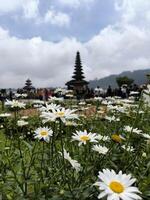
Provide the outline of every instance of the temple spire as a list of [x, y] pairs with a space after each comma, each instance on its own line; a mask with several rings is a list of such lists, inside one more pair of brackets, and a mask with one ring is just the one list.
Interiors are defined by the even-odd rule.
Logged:
[[82, 81], [85, 77], [84, 78], [83, 73], [84, 75], [81, 62], [79, 50], [76, 55], [76, 59], [75, 63], [74, 72], [73, 74], [75, 74], [71, 77], [75, 80]]
[[72, 78], [73, 79], [65, 84], [68, 86], [68, 89], [72, 89], [74, 91], [75, 95], [79, 95], [82, 98], [86, 92], [87, 90], [87, 88], [88, 82], [83, 79], [85, 79], [82, 65], [79, 50], [76, 55], [74, 70]]

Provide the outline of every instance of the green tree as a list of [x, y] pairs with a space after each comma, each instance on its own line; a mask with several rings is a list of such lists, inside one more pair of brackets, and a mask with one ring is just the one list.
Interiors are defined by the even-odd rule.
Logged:
[[2, 105], [2, 111], [4, 111], [4, 103], [6, 96], [6, 89], [1, 89], [0, 92], [0, 98], [1, 96], [0, 100]]
[[133, 79], [129, 78], [126, 76], [124, 76], [120, 77], [122, 76], [118, 77], [117, 76], [116, 81], [117, 83], [120, 88], [123, 84], [127, 84], [125, 85], [129, 86], [135, 81]]

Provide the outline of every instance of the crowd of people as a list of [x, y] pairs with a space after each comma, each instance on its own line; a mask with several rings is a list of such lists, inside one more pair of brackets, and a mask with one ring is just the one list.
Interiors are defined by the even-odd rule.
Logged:
[[[130, 96], [140, 96], [142, 90], [146, 88], [146, 85], [139, 86], [135, 84], [128, 86], [125, 84], [118, 88], [112, 89], [113, 88], [109, 85], [107, 89], [100, 88], [99, 86], [93, 89], [87, 88], [87, 91], [85, 92], [84, 99], [99, 97], [118, 96], [122, 98], [127, 98]], [[22, 96], [20, 96], [21, 98], [36, 99], [47, 101], [49, 97], [54, 96], [58, 97], [71, 98], [77, 98], [77, 97], [72, 91], [72, 96], [71, 93], [67, 93], [70, 94], [67, 96], [65, 92], [67, 90], [59, 88], [60, 89], [53, 89], [41, 88], [43, 89], [38, 89], [33, 93], [31, 93], [24, 95], [23, 94], [24, 93], [19, 90], [17, 90], [17, 92], [18, 96], [15, 96], [15, 94], [10, 88], [10, 90], [6, 92], [6, 90], [1, 90], [0, 95], [0, 101], [2, 102], [6, 100], [7, 99], [11, 100], [17, 98], [19, 98], [19, 94], [21, 95], [22, 93]]]
[[118, 88], [112, 89], [110, 85], [108, 86], [107, 90], [105, 90], [101, 88], [98, 85], [94, 90], [94, 96], [97, 97], [103, 97], [114, 96], [118, 96], [122, 98], [127, 98], [131, 95], [133, 95], [133, 94], [138, 96], [139, 95], [140, 95], [142, 90], [146, 88], [146, 85], [139, 86], [135, 84], [131, 85], [132, 86], [128, 86], [126, 84], [122, 85], [122, 86]]

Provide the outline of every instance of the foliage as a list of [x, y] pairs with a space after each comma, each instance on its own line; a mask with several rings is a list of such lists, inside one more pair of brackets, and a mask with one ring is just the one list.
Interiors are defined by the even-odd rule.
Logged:
[[117, 77], [116, 80], [117, 83], [119, 87], [120, 87], [125, 84], [128, 86], [129, 86], [135, 81], [133, 79], [126, 77], [128, 76], [124, 76], [122, 77]]
[[[150, 147], [149, 140], [141, 135], [133, 132], [136, 127], [144, 133], [150, 133], [150, 114], [149, 109], [141, 100], [138, 104], [120, 101], [112, 99], [110, 100], [115, 102], [112, 110], [102, 102], [92, 102], [88, 105], [79, 105], [78, 102], [62, 102], [65, 107], [78, 107], [79, 120], [72, 120], [78, 125], [67, 125], [58, 118], [54, 121], [49, 121], [44, 124], [40, 116], [29, 116], [27, 120], [29, 125], [18, 126], [17, 121], [21, 119], [20, 113], [16, 110], [14, 115], [9, 118], [1, 118], [0, 143], [0, 199], [12, 200], [33, 199], [40, 200], [44, 199], [51, 200], [68, 200], [72, 199], [76, 200], [80, 199], [85, 200], [96, 200], [99, 193], [98, 188], [92, 185], [97, 181], [97, 176], [99, 171], [106, 168], [113, 169], [118, 172], [120, 170], [127, 174], [130, 174], [137, 179], [136, 185], [142, 193], [142, 198], [146, 200], [150, 199], [150, 180], [149, 176], [150, 172]], [[97, 143], [108, 148], [108, 152], [104, 155], [92, 150], [93, 143], [88, 142], [84, 145], [78, 146], [78, 141], [72, 141], [72, 136], [77, 130], [88, 131], [103, 137]], [[48, 143], [43, 140], [38, 140], [33, 137], [36, 129], [44, 126], [51, 128], [53, 132], [53, 135]], [[72, 159], [77, 160], [81, 166], [80, 172], [75, 170], [64, 156], [64, 148], [69, 153]], [[111, 139], [113, 134], [121, 135], [124, 138], [119, 143]], [[96, 108], [95, 112], [91, 114], [87, 113], [87, 109], [91, 108]], [[126, 132], [124, 127], [126, 125], [133, 127], [130, 132]], [[133, 151], [127, 150], [129, 147], [133, 147]], [[106, 116], [110, 117], [111, 121], [106, 120]], [[102, 140], [106, 135], [108, 139]]]

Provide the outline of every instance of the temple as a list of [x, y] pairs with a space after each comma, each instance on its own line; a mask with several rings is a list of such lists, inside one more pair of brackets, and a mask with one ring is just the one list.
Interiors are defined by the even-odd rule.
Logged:
[[72, 78], [73, 79], [66, 83], [66, 86], [67, 84], [69, 91], [70, 89], [74, 91], [74, 93], [77, 97], [77, 98], [81, 99], [79, 98], [84, 98], [87, 92], [88, 88], [88, 83], [85, 79], [83, 71], [80, 57], [80, 53], [78, 52], [77, 51], [75, 65], [73, 74]]
[[35, 89], [32, 85], [32, 83], [30, 79], [27, 79], [25, 83], [25, 86], [23, 88], [24, 91], [28, 93], [29, 92], [34, 92], [35, 90]]

